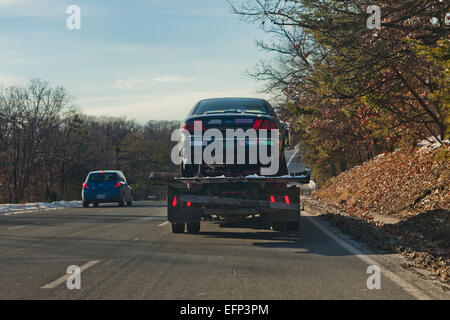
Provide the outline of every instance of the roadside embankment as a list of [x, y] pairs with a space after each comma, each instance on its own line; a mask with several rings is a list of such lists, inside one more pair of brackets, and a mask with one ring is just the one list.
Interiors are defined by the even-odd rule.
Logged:
[[358, 240], [365, 242], [372, 248], [394, 253], [401, 253], [410, 259], [412, 267], [424, 268], [430, 271], [443, 282], [450, 285], [450, 147], [447, 143], [443, 146], [428, 145], [405, 151], [400, 151], [380, 156], [329, 180], [314, 196], [303, 200], [305, 210], [314, 214], [321, 215], [335, 225]]

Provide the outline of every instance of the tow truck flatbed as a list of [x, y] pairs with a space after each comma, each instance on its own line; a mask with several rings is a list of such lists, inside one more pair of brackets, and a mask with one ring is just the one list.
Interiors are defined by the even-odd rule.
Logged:
[[200, 229], [200, 221], [210, 219], [213, 215], [229, 221], [246, 218], [250, 215], [261, 215], [265, 217], [272, 230], [298, 230], [300, 219], [300, 198], [299, 185], [308, 184], [310, 179], [309, 175], [285, 176], [260, 176], [256, 175], [233, 177], [220, 176], [216, 177], [179, 177], [176, 173], [158, 172], [151, 172], [150, 177], [150, 185], [168, 185], [167, 200], [167, 210], [168, 219], [172, 224], [173, 233], [183, 233], [186, 225], [189, 233], [198, 233]]
[[295, 183], [304, 184], [308, 184], [310, 179], [309, 175], [288, 176], [290, 175], [275, 177], [260, 176], [254, 175], [249, 176], [231, 177], [222, 176], [214, 177], [194, 177], [190, 178], [180, 177], [173, 173], [157, 172], [152, 172], [150, 175], [150, 184], [159, 185], [169, 185], [192, 184], [208, 184], [231, 183], [274, 183], [291, 184]]

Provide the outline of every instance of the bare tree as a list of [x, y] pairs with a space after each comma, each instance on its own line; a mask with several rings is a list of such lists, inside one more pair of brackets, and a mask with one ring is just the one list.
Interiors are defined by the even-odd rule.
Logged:
[[64, 113], [68, 109], [70, 98], [65, 89], [61, 87], [51, 88], [47, 82], [36, 79], [30, 82], [27, 87], [9, 87], [0, 93], [0, 113], [3, 119], [3, 130], [0, 138], [9, 162], [9, 169], [6, 183], [10, 189], [9, 201], [19, 202], [23, 199], [25, 191], [30, 184], [32, 175], [34, 170], [39, 170], [43, 158], [40, 149], [50, 131], [58, 127], [65, 119], [68, 114]]

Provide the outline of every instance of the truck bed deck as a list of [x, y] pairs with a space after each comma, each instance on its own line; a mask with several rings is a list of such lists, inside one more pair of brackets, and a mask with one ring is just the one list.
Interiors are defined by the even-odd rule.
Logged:
[[227, 177], [223, 176], [215, 177], [196, 177], [188, 178], [180, 177], [174, 173], [156, 172], [152, 172], [149, 178], [151, 184], [158, 185], [174, 185], [199, 184], [209, 184], [232, 183], [270, 183], [293, 184], [309, 184], [310, 177], [307, 175], [290, 176], [288, 175], [284, 176], [270, 177], [254, 175], [237, 177]]

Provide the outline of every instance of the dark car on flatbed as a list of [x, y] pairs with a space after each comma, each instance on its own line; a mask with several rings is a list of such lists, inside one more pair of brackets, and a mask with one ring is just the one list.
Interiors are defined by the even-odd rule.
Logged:
[[[287, 139], [287, 129], [279, 120], [271, 105], [265, 99], [251, 98], [213, 98], [199, 101], [192, 109], [182, 124], [182, 129], [187, 131], [192, 135], [187, 139], [191, 139], [190, 152], [186, 152], [189, 147], [185, 144], [180, 153], [182, 159], [181, 168], [181, 174], [183, 177], [206, 176], [242, 176], [260, 174], [260, 169], [265, 166], [258, 161], [256, 163], [248, 161], [250, 158], [249, 153], [252, 143], [259, 148], [270, 143], [271, 134], [271, 130], [277, 129], [279, 133], [278, 145], [279, 161], [279, 169], [272, 175], [281, 176], [288, 174], [286, 163], [284, 156], [284, 147]], [[194, 163], [193, 159], [194, 149], [194, 123], [201, 123], [201, 128], [203, 132], [209, 129], [217, 129], [221, 131], [223, 135], [224, 151], [222, 163]], [[226, 144], [227, 140], [233, 140], [234, 159], [236, 160], [237, 144], [245, 144], [245, 162], [231, 164], [227, 161]], [[227, 138], [227, 129], [247, 131], [249, 129], [254, 129], [256, 133], [256, 140], [245, 136], [244, 140], [237, 137]], [[261, 138], [260, 130], [267, 130], [267, 139]], [[209, 143], [203, 144], [203, 149]]]

